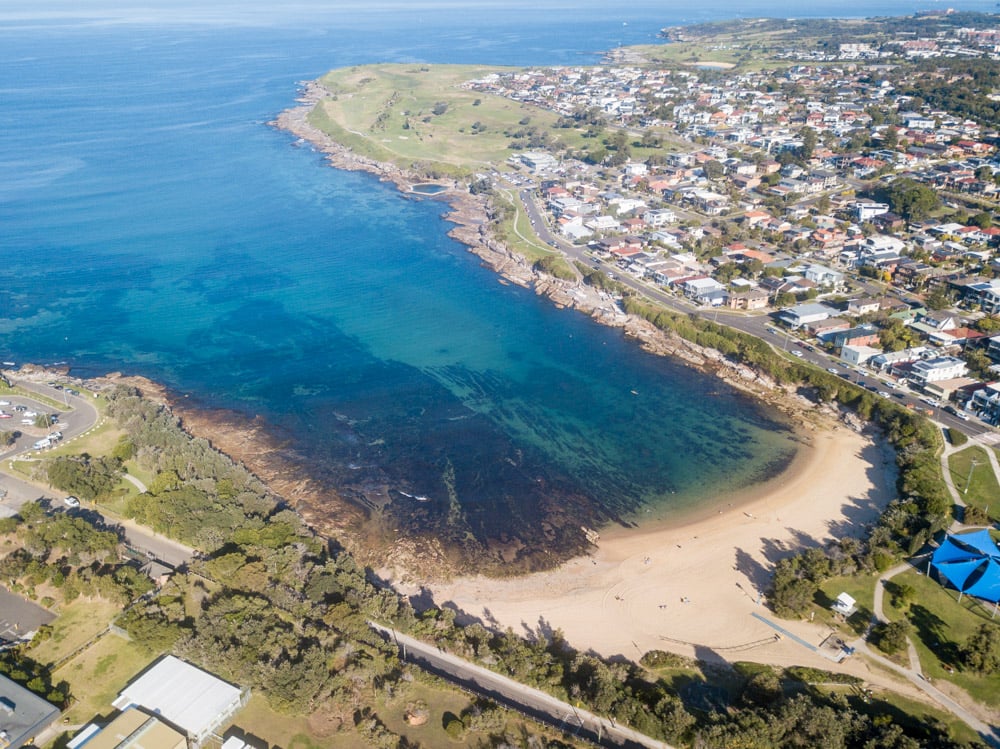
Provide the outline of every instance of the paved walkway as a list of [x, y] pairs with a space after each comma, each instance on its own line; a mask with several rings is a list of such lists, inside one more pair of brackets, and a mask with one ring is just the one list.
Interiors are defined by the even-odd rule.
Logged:
[[397, 631], [369, 621], [371, 627], [396, 644], [401, 650], [403, 659], [415, 662], [423, 668], [465, 688], [513, 708], [539, 721], [606, 747], [644, 747], [648, 749], [674, 749], [670, 745], [618, 724], [612, 719], [601, 717], [562, 701], [544, 692], [528, 686]]
[[[911, 638], [907, 637], [908, 667], [901, 666], [868, 648], [867, 638], [872, 629], [870, 625], [864, 635], [851, 645], [882, 665], [902, 675], [944, 708], [955, 715], [972, 728], [991, 746], [1000, 747], [1000, 732], [974, 715], [967, 709], [937, 688], [924, 676], [918, 653]], [[889, 622], [884, 613], [884, 592], [886, 583], [895, 576], [914, 567], [913, 560], [897, 565], [883, 573], [878, 580], [874, 591], [872, 624]], [[946, 442], [941, 458], [942, 476], [956, 506], [965, 507], [965, 503], [954, 483], [948, 460], [951, 455], [979, 444], [975, 439], [959, 447]], [[984, 446], [995, 474], [1000, 478], [1000, 465], [991, 446]], [[930, 555], [925, 555], [919, 560], [921, 565], [925, 564]], [[956, 522], [953, 527], [962, 527]]]

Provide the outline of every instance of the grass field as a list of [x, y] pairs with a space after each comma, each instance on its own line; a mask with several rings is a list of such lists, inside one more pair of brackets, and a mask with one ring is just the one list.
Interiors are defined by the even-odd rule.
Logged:
[[[814, 619], [836, 628], [846, 635], [852, 637], [858, 636], [866, 629], [872, 615], [874, 603], [874, 590], [878, 576], [872, 575], [852, 577], [833, 577], [820, 584], [820, 592], [817, 597], [817, 608]], [[834, 614], [830, 607], [840, 593], [846, 593], [855, 599], [858, 609], [856, 613], [845, 622]]]
[[100, 599], [79, 598], [60, 607], [57, 618], [52, 622], [52, 636], [32, 649], [32, 657], [44, 663], [53, 664], [71, 653], [107, 627], [110, 622], [121, 612], [122, 607], [118, 604]]
[[110, 705], [122, 688], [158, 656], [113, 634], [109, 634], [58, 670], [54, 676], [56, 681], [68, 681], [72, 693], [77, 699], [69, 710], [67, 716], [71, 725], [89, 721], [98, 715], [107, 715], [114, 710]]
[[[927, 576], [910, 571], [893, 578], [892, 583], [910, 585], [915, 591], [913, 602], [904, 610], [893, 605], [890, 596], [886, 596], [885, 614], [893, 621], [905, 617], [912, 625], [911, 637], [918, 651], [923, 672], [931, 678], [949, 681], [966, 690], [974, 699], [994, 707], [1000, 706], [1000, 674], [984, 676], [960, 670], [960, 650], [968, 638], [985, 622], [991, 621], [992, 607], [986, 607], [976, 599], [966, 596], [959, 603], [957, 591], [943, 586]], [[945, 665], [956, 670], [950, 674]]]
[[1000, 485], [997, 480], [984, 448], [976, 445], [971, 445], [949, 456], [949, 469], [956, 488], [966, 503], [985, 510], [992, 504], [994, 515], [1000, 511]]
[[[464, 88], [462, 84], [506, 68], [460, 65], [385, 65], [345, 68], [330, 72], [320, 80], [334, 96], [319, 103], [310, 115], [310, 122], [356, 153], [423, 173], [463, 177], [488, 168], [507, 169], [506, 160], [518, 150], [510, 146], [518, 134], [533, 130], [549, 140], [539, 150], [558, 151], [567, 148], [577, 152], [600, 146], [599, 138], [587, 138], [582, 128], [555, 128], [558, 117], [555, 113], [513, 100]], [[674, 149], [669, 148], [653, 149], [632, 144], [632, 161], [645, 161], [651, 154]]]
[[475, 66], [453, 66], [379, 65], [336, 70], [323, 77], [323, 83], [336, 97], [323, 102], [314, 114], [317, 123], [334, 126], [333, 137], [357, 151], [377, 159], [407, 167], [432, 164], [443, 173], [465, 174], [476, 168], [503, 162], [509, 155], [507, 131], [519, 129], [524, 118], [545, 127], [555, 121], [555, 115], [502, 98], [483, 94], [461, 88], [462, 83], [501, 69]]

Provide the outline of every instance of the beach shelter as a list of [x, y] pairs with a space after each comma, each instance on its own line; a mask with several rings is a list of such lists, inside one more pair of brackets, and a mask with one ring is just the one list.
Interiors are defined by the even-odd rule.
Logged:
[[931, 565], [937, 570], [939, 575], [958, 590], [961, 595], [968, 594], [980, 599], [997, 604], [1000, 600], [1000, 550], [987, 529], [959, 535], [949, 535], [932, 556]]

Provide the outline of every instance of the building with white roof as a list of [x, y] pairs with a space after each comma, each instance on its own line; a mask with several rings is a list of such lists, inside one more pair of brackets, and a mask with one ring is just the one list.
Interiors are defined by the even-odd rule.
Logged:
[[249, 700], [249, 689], [243, 690], [173, 656], [166, 656], [124, 688], [112, 705], [121, 711], [131, 706], [137, 706], [165, 720], [185, 733], [190, 743], [198, 747]]

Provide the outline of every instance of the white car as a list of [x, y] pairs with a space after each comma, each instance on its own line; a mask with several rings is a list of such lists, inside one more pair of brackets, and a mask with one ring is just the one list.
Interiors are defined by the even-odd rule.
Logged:
[[80, 501], [77, 497], [73, 496], [68, 496], [64, 498], [64, 504], [71, 508], [76, 508], [80, 507]]
[[0, 400], [0, 406], [7, 406], [11, 405], [11, 402], [7, 400]]
[[791, 352], [793, 356], [800, 358], [804, 357], [803, 356], [802, 352], [797, 350]]

